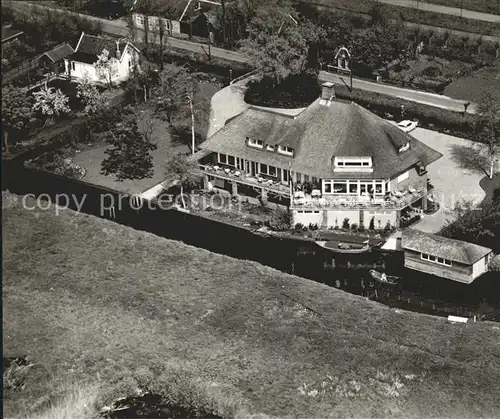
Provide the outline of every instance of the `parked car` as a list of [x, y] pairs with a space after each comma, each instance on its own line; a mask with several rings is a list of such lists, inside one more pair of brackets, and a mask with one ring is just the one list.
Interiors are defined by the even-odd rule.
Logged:
[[397, 125], [400, 129], [408, 133], [412, 131], [416, 128], [418, 124], [416, 121], [404, 120], [400, 122]]

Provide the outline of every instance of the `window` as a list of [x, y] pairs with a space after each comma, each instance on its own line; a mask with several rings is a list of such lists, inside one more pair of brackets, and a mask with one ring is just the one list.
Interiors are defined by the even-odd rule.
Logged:
[[332, 183], [330, 182], [325, 182], [324, 185], [324, 193], [332, 193]]
[[397, 178], [398, 183], [400, 183], [409, 178], [409, 171], [408, 171], [404, 173]]
[[261, 140], [254, 139], [247, 137], [248, 143], [248, 145], [254, 147], [259, 148], [263, 148], [263, 141]]
[[343, 194], [347, 193], [347, 182], [345, 181], [334, 181], [333, 184], [333, 193], [339, 193]]
[[304, 182], [309, 182], [309, 176], [308, 175], [304, 175]]
[[353, 169], [360, 168], [364, 169], [372, 167], [372, 161], [371, 157], [335, 157], [334, 164], [335, 168], [340, 169]]
[[380, 194], [384, 193], [382, 191], [383, 182], [376, 182], [375, 185], [375, 194]]
[[283, 180], [284, 182], [288, 182], [289, 180], [289, 171], [287, 170], [283, 170]]
[[271, 176], [275, 176], [277, 175], [277, 171], [276, 167], [272, 166], [264, 165], [266, 164], [260, 164], [260, 173], [263, 174]]
[[275, 149], [273, 145], [266, 145], [266, 150], [269, 151], [274, 152]]
[[447, 266], [452, 266], [452, 262], [450, 260], [440, 257], [438, 257], [430, 255], [423, 253], [421, 253], [421, 259], [433, 262], [437, 264], [439, 264]]
[[357, 194], [358, 192], [358, 184], [356, 183], [350, 183], [349, 186], [349, 193], [353, 194]]
[[235, 166], [235, 160], [234, 156], [230, 156], [225, 154], [219, 153], [218, 156], [218, 162], [222, 164], [230, 165], [231, 166]]
[[75, 71], [75, 63], [73, 60], [71, 63], [71, 70]]
[[294, 149], [290, 147], [286, 146], [282, 146], [280, 144], [278, 147], [278, 152], [282, 154], [291, 155], [295, 154], [294, 153]]
[[140, 14], [137, 14], [136, 17], [136, 21], [138, 26], [144, 26], [145, 22], [144, 16]]
[[129, 69], [132, 69], [133, 67], [133, 63], [132, 59], [129, 59], [128, 64]]

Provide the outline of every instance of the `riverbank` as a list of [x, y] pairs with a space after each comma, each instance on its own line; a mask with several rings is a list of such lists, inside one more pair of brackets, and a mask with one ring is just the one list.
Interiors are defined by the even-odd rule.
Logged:
[[25, 388], [20, 391], [7, 391], [4, 399], [6, 416], [30, 418], [37, 412], [75, 387], [100, 386], [96, 408], [143, 386], [174, 401], [181, 399], [195, 406], [206, 407], [224, 417], [250, 417], [261, 412], [266, 417], [325, 417], [329, 415], [367, 417], [490, 417], [496, 414], [500, 368], [497, 352], [498, 330], [490, 323], [451, 325], [441, 318], [396, 311], [367, 300], [251, 262], [232, 259], [72, 211], [27, 211], [8, 198], [4, 207], [4, 354], [25, 353], [35, 362], [25, 378]]

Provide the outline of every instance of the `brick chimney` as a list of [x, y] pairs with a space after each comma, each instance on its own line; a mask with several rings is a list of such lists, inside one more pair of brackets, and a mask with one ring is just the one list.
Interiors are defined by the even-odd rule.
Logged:
[[326, 105], [328, 106], [335, 98], [336, 97], [335, 92], [335, 84], [332, 82], [326, 82], [322, 84], [321, 89], [321, 98], [320, 102], [322, 105]]

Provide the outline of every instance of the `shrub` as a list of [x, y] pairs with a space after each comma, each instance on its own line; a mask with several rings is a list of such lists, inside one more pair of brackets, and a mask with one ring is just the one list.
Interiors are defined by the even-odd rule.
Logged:
[[304, 227], [302, 223], [296, 223], [294, 227], [295, 230], [298, 231], [302, 231]]
[[369, 224], [369, 230], [375, 230], [375, 217], [372, 217]]
[[385, 226], [384, 229], [384, 233], [387, 234], [391, 233], [392, 229], [393, 229], [390, 222], [388, 221]]
[[273, 212], [273, 213], [269, 223], [270, 228], [276, 231], [285, 231], [290, 229], [291, 225], [292, 219], [290, 211], [286, 210], [277, 210]]
[[349, 218], [345, 218], [343, 221], [342, 228], [347, 229], [349, 229], [350, 225], [349, 220]]
[[356, 223], [353, 223], [351, 226], [351, 230], [356, 231], [358, 230], [358, 227]]
[[364, 232], [365, 230], [365, 228], [363, 224], [360, 224], [358, 228], [359, 233], [360, 232]]
[[309, 229], [312, 231], [318, 230], [319, 228], [318, 224], [316, 224], [310, 223], [309, 225]]

